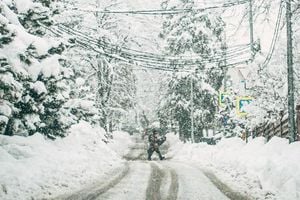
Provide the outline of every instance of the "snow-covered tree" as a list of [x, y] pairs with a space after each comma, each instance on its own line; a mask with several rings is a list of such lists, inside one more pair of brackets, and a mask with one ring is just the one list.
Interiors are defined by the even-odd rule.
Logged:
[[109, 101], [109, 117], [110, 115], [109, 121], [111, 124], [110, 126], [111, 130], [116, 128], [118, 125], [122, 126], [126, 120], [127, 115], [129, 111], [135, 108], [136, 104], [136, 78], [131, 65], [125, 63], [123, 64], [118, 64], [114, 69], [114, 73], [112, 85], [112, 89]]
[[[204, 62], [198, 62], [196, 67], [189, 67], [190, 62], [186, 64], [185, 69], [190, 69], [195, 72], [188, 73], [184, 72], [175, 73], [166, 80], [168, 90], [167, 94], [163, 99], [161, 103], [162, 107], [160, 113], [169, 113], [162, 117], [171, 116], [178, 122], [180, 135], [187, 140], [190, 136], [191, 129], [191, 103], [193, 103], [194, 109], [194, 115], [196, 132], [201, 136], [202, 128], [207, 128], [212, 126], [217, 108], [216, 94], [221, 85], [226, 69], [220, 65], [220, 61], [214, 61], [217, 54], [222, 51], [224, 23], [220, 16], [216, 13], [193, 10], [193, 11], [173, 16], [167, 17], [163, 23], [163, 30], [160, 35], [166, 40], [166, 54], [174, 56], [189, 56], [193, 57], [197, 56], [201, 58]], [[167, 1], [162, 5], [172, 8], [176, 8], [187, 9], [195, 7], [195, 2], [191, 0], [186, 1], [180, 0], [175, 5]], [[191, 101], [191, 86], [193, 89], [193, 98]]]
[[[79, 43], [75, 42], [75, 45], [67, 51], [66, 57], [75, 58], [70, 61], [72, 66], [76, 66], [75, 71], [76, 80], [81, 79], [82, 85], [85, 92], [78, 92], [78, 87], [74, 87], [74, 93], [77, 98], [95, 102], [93, 110], [97, 110], [94, 114], [98, 115], [97, 119], [100, 125], [108, 131], [117, 123], [119, 123], [120, 119], [134, 105], [135, 88], [135, 79], [130, 65], [119, 62], [118, 60], [107, 56], [100, 52], [106, 52], [109, 46], [93, 45], [79, 37], [74, 35], [75, 41], [79, 41]], [[121, 48], [128, 45], [131, 40], [126, 29], [120, 25], [123, 23], [122, 18], [106, 14], [102, 14], [97, 12], [84, 12], [83, 10], [78, 18], [78, 11], [71, 11], [63, 9], [66, 7], [86, 7], [92, 9], [105, 9], [118, 7], [119, 3], [117, 0], [111, 1], [101, 1], [96, 0], [86, 1], [65, 1], [58, 7], [61, 7], [61, 15], [57, 20], [70, 28], [74, 28], [85, 35], [89, 35], [93, 41], [100, 40], [112, 45], [118, 44]]]
[[[248, 108], [248, 114], [246, 119], [248, 127], [252, 129], [264, 123], [272, 122], [280, 119], [283, 115], [287, 113], [288, 100], [287, 61], [286, 33], [285, 18], [285, 11], [284, 7], [285, 3], [283, 1], [282, 6], [283, 6], [282, 15], [278, 32], [278, 36], [274, 38], [275, 42], [274, 49], [264, 49], [261, 55], [257, 56], [257, 59], [250, 65], [251, 71], [247, 78], [247, 91], [249, 95], [254, 97], [254, 100]], [[297, 30], [299, 29], [299, 24], [293, 22], [293, 32], [294, 70], [295, 100], [296, 104], [299, 99], [299, 57], [297, 53], [300, 48], [299, 42], [300, 36]], [[278, 14], [277, 12], [281, 1], [267, 2], [269, 1], [259, 1], [255, 3], [255, 8], [259, 8], [262, 4], [264, 9], [255, 9], [256, 22], [267, 20], [273, 16], [272, 10], [276, 10], [276, 17]], [[293, 15], [292, 22], [299, 20], [299, 3], [295, 2], [292, 6]]]
[[1, 132], [3, 134], [12, 135], [16, 134], [25, 135], [31, 135], [36, 132], [40, 132], [50, 137], [54, 137], [58, 135], [63, 136], [70, 124], [70, 120], [66, 120], [64, 116], [69, 115], [62, 110], [62, 106], [69, 96], [69, 91], [68, 80], [73, 72], [64, 65], [64, 58], [60, 55], [64, 49], [64, 45], [60, 42], [54, 41], [44, 36], [45, 32], [40, 24], [51, 25], [53, 10], [50, 6], [50, 2], [46, 1], [30, 1], [13, 0], [15, 1], [0, 2], [1, 28], [4, 34], [1, 40], [1, 45], [0, 52], [2, 62], [1, 79], [2, 83], [1, 100], [1, 115], [5, 117], [5, 123], [2, 123]]

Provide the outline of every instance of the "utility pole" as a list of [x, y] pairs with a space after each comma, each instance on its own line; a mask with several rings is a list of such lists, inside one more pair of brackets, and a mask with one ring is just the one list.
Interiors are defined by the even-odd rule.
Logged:
[[253, 61], [254, 57], [254, 37], [253, 28], [254, 30], [253, 25], [253, 0], [249, 0], [249, 16], [250, 32], [250, 37], [251, 53], [251, 58]]
[[226, 40], [227, 41], [226, 33], [224, 30], [223, 35], [224, 33], [223, 37], [223, 41], [224, 40], [221, 45], [222, 52], [222, 56], [223, 60], [222, 67], [224, 67], [226, 70], [226, 72], [223, 80], [224, 82], [224, 92], [228, 91], [227, 90], [227, 69], [226, 69], [227, 67], [227, 44]]
[[295, 123], [295, 116], [294, 95], [294, 86], [293, 65], [293, 55], [292, 34], [292, 26], [291, 19], [292, 15], [291, 8], [291, 0], [286, 0], [286, 12], [287, 40], [287, 55], [288, 79], [288, 105], [289, 125], [289, 132], [290, 142], [294, 142], [296, 140]]
[[193, 91], [193, 76], [191, 76], [190, 86], [191, 90], [190, 96], [191, 100], [191, 142], [194, 143], [194, 104], [193, 100], [194, 96]]

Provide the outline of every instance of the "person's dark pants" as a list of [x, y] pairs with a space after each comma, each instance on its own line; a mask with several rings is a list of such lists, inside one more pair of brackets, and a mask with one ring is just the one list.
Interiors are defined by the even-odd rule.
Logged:
[[163, 157], [160, 152], [159, 149], [159, 148], [150, 147], [148, 150], [148, 160], [151, 160], [151, 157], [154, 151], [157, 153], [158, 153], [159, 157], [160, 161], [161, 159], [162, 161]]

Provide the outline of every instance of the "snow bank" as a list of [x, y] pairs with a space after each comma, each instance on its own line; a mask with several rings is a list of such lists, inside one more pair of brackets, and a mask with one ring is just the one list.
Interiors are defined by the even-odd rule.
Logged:
[[128, 133], [126, 132], [120, 131], [117, 131], [113, 132], [113, 140], [110, 141], [108, 145], [108, 146], [121, 156], [123, 156], [122, 157], [128, 153], [129, 149], [130, 146], [134, 145], [134, 143], [132, 139]]
[[4, 200], [21, 199], [31, 199], [51, 198], [59, 194], [73, 191], [92, 183], [109, 171], [116, 167], [122, 166], [122, 161], [119, 155], [105, 144], [102, 140], [104, 137], [104, 130], [100, 128], [94, 128], [86, 122], [82, 122], [72, 126], [69, 132], [69, 136], [65, 138], [53, 141], [47, 140], [40, 134], [36, 134], [30, 137], [22, 137], [18, 136], [10, 137], [0, 135], [0, 199]]
[[269, 142], [265, 144], [265, 139], [261, 137], [256, 138], [246, 143], [238, 138], [222, 139], [217, 145], [213, 146], [201, 143], [197, 144], [184, 144], [179, 141], [178, 137], [170, 133], [167, 137], [171, 145], [168, 157], [173, 157], [173, 159], [187, 162], [191, 162], [200, 166], [205, 169], [212, 171], [220, 178], [235, 188], [258, 199], [270, 199], [293, 200], [300, 199], [300, 164], [299, 160], [300, 150], [300, 142], [289, 144], [288, 140], [276, 137], [272, 138]]

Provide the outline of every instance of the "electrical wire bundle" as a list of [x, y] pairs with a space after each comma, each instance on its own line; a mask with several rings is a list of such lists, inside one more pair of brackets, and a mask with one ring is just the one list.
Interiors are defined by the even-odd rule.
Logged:
[[[211, 64], [216, 64], [225, 66], [234, 66], [239, 64], [246, 63], [252, 60], [250, 48], [251, 44], [244, 44], [222, 49], [218, 52], [214, 52], [210, 55], [206, 54], [197, 54], [197, 56], [170, 56], [141, 51], [125, 47], [121, 47], [101, 39], [90, 36], [83, 32], [74, 29], [65, 25], [60, 24], [50, 28], [42, 24], [39, 24], [53, 33], [57, 36], [62, 37], [66, 35], [75, 38], [76, 43], [82, 47], [91, 49], [96, 52], [103, 55], [142, 67], [150, 69], [154, 69], [168, 71], [194, 71], [194, 68], [200, 65]], [[87, 10], [76, 8], [71, 9], [87, 12], [95, 12], [105, 14], [128, 14], [153, 15], [176, 14], [213, 9], [230, 7], [247, 3], [250, 0], [232, 0], [225, 2], [221, 2], [216, 5], [201, 8], [175, 9], [177, 8], [169, 9], [145, 10], [119, 11], [103, 10]]]
[[[224, 56], [226, 56], [226, 66], [231, 66], [250, 61], [250, 54], [249, 50], [250, 44], [240, 45], [228, 48], [227, 49], [214, 54], [213, 56], [209, 56], [205, 54], [201, 55], [193, 56], [168, 56], [160, 54], [150, 53], [124, 47], [120, 47], [116, 45], [109, 43], [103, 40], [88, 36], [84, 33], [61, 24], [54, 27], [50, 28], [43, 26], [58, 36], [63, 37], [64, 34], [76, 38], [76, 43], [86, 48], [87, 47], [100, 54], [123, 61], [143, 67], [148, 68], [169, 71], [191, 71], [191, 67], [196, 66], [212, 63], [219, 63], [224, 61]], [[243, 61], [238, 58], [242, 56], [247, 56]], [[188, 66], [188, 69], [183, 68]]]

